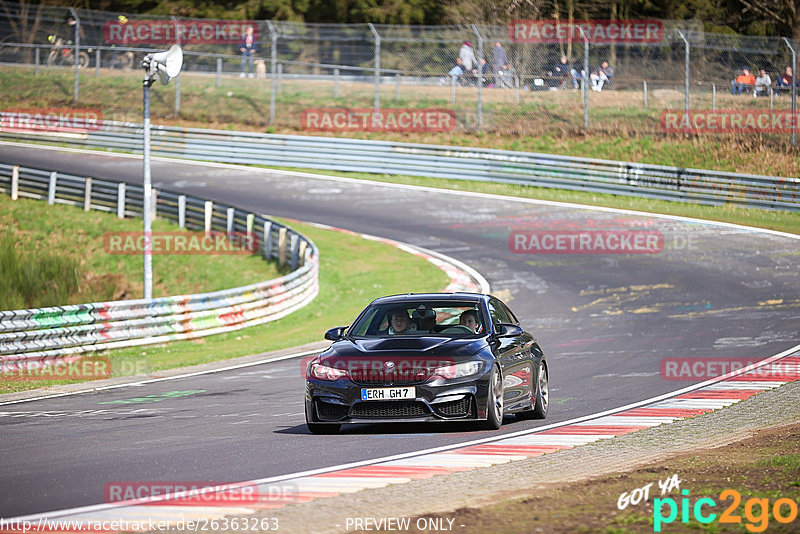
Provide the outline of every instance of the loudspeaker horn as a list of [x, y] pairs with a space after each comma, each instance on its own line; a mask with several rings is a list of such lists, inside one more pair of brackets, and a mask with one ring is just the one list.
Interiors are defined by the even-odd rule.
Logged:
[[152, 54], [152, 60], [155, 64], [159, 78], [162, 84], [167, 85], [170, 80], [178, 75], [182, 67], [183, 55], [181, 47], [176, 44], [171, 46], [169, 50], [162, 52]]

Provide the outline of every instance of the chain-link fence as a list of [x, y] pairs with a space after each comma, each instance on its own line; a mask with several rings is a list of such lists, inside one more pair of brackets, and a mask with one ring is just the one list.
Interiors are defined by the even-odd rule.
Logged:
[[[4, 2], [0, 10], [0, 77], [15, 75], [73, 74], [72, 99], [80, 104], [80, 86], [87, 77], [137, 77], [143, 55], [177, 42], [184, 48], [184, 65], [169, 112], [186, 120], [248, 123], [288, 130], [344, 130], [331, 110], [446, 110], [454, 120], [439, 127], [457, 132], [493, 132], [505, 135], [575, 135], [586, 131], [617, 136], [706, 134], [762, 136], [784, 144], [796, 144], [797, 40], [705, 33], [700, 25], [660, 20], [658, 38], [643, 42], [621, 39], [610, 43], [583, 32], [569, 32], [568, 39], [527, 41], [506, 26], [418, 26], [311, 24], [270, 21], [232, 21], [168, 18]], [[224, 113], [219, 101], [244, 88], [247, 105]], [[307, 110], [323, 110], [320, 122], [309, 123]], [[389, 129], [390, 118], [384, 115], [382, 125], [368, 124], [374, 129]], [[113, 108], [103, 116], [114, 117]], [[248, 40], [247, 27], [254, 28]]]

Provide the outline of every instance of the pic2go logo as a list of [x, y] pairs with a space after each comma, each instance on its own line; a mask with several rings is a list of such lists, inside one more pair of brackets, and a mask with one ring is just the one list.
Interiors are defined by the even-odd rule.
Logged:
[[[770, 500], [766, 498], [750, 498], [744, 504], [745, 527], [750, 532], [759, 533], [765, 531], [769, 527], [770, 511]], [[681, 522], [687, 524], [690, 520], [690, 512], [699, 523], [708, 524], [713, 522], [717, 518], [717, 514], [710, 511], [718, 505], [712, 498], [703, 498], [696, 500], [693, 506], [688, 501], [689, 490], [682, 490], [683, 497], [680, 504]], [[661, 532], [663, 524], [673, 523], [677, 518], [679, 507], [674, 498], [655, 498], [653, 504], [654, 532]], [[740, 493], [736, 490], [728, 489], [720, 492], [719, 499], [724, 502], [732, 498], [732, 502], [719, 516], [718, 523], [742, 524], [742, 517], [736, 513], [742, 500]], [[785, 524], [793, 522], [798, 516], [798, 503], [789, 498], [779, 498], [771, 506], [772, 516], [778, 523]], [[665, 505], [669, 512], [665, 517]]]

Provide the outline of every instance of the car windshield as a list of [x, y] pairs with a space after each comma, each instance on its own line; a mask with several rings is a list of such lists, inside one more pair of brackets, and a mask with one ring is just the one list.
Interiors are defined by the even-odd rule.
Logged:
[[364, 337], [421, 336], [465, 337], [483, 335], [486, 322], [476, 303], [465, 302], [407, 301], [400, 303], [387, 303], [372, 305], [361, 315], [359, 319], [349, 330], [349, 336]]

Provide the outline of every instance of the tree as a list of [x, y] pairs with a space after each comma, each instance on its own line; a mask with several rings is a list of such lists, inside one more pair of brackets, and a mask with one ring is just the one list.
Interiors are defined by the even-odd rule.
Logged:
[[744, 7], [742, 11], [743, 15], [749, 13], [757, 17], [764, 18], [774, 23], [779, 34], [784, 35], [790, 34], [794, 40], [800, 40], [800, 0], [739, 0]]

